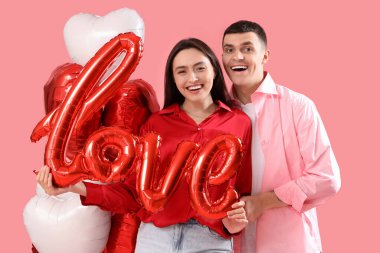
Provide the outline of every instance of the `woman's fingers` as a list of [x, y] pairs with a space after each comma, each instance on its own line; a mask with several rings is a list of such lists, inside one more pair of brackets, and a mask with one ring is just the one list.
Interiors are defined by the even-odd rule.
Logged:
[[48, 179], [47, 184], [48, 188], [52, 188], [53, 187], [52, 182], [52, 174], [50, 173], [48, 173], [48, 177], [47, 181]]
[[242, 207], [246, 206], [245, 205], [245, 202], [241, 200], [242, 201], [237, 202], [232, 205], [232, 208], [235, 209]]
[[50, 169], [49, 167], [45, 165], [46, 166], [41, 167], [36, 177], [36, 180], [41, 186], [47, 194], [52, 195], [56, 194], [55, 189], [55, 188], [52, 183], [52, 174], [50, 173]]
[[236, 203], [235, 203], [231, 206], [233, 209], [227, 212], [227, 218], [231, 220], [233, 220], [240, 223], [246, 223], [248, 222], [245, 209], [244, 210], [245, 203], [244, 201], [240, 201]]
[[244, 201], [240, 201], [238, 202], [233, 204], [232, 207], [233, 209], [227, 212], [227, 214], [230, 218], [230, 216], [238, 215], [242, 214], [245, 215], [245, 208], [244, 210], [245, 203]]

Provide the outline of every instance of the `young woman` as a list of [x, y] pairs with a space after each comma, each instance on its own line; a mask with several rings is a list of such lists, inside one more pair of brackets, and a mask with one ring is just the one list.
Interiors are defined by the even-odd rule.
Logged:
[[[193, 141], [202, 146], [214, 138], [222, 134], [231, 134], [238, 137], [242, 140], [245, 154], [240, 169], [235, 178], [235, 188], [240, 195], [248, 195], [251, 191], [251, 171], [250, 150], [251, 130], [250, 119], [242, 112], [233, 106], [233, 102], [229, 97], [219, 63], [214, 53], [204, 42], [194, 38], [179, 41], [172, 50], [167, 61], [165, 75], [165, 99], [164, 108], [151, 116], [141, 130], [141, 135], [151, 132], [161, 135], [160, 164], [163, 169], [168, 165], [179, 143], [186, 140]], [[136, 211], [142, 222], [139, 229], [136, 248], [136, 252], [233, 252], [231, 235], [240, 232], [248, 223], [244, 209], [244, 202], [238, 202], [232, 205], [232, 210], [227, 213], [227, 217], [220, 220], [213, 220], [202, 217], [191, 207], [188, 181], [183, 177], [179, 185], [162, 211], [152, 213], [139, 206], [138, 202], [133, 199], [136, 194], [136, 178], [132, 178], [123, 183], [104, 186], [81, 182], [66, 189], [57, 189], [52, 186], [49, 169], [45, 167], [38, 173], [37, 180], [46, 191], [53, 195], [68, 191], [76, 192], [83, 196], [81, 201], [85, 205], [97, 205], [104, 209], [119, 213], [130, 211]], [[221, 197], [225, 190], [225, 185], [209, 187], [209, 196], [215, 200]], [[156, 176], [161, 177], [163, 172], [161, 170]]]

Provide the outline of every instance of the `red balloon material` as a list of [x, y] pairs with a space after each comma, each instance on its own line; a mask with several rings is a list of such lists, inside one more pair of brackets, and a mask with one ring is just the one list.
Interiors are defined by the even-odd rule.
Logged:
[[137, 170], [137, 191], [140, 200], [144, 206], [148, 211], [155, 212], [160, 211], [165, 205], [170, 197], [177, 187], [186, 170], [191, 166], [191, 163], [195, 154], [198, 149], [198, 145], [189, 141], [185, 141], [179, 144], [165, 175], [163, 178], [155, 178], [155, 172], [158, 168], [158, 163], [160, 140], [160, 138], [157, 134], [149, 133], [140, 139], [141, 147], [141, 165]]
[[140, 222], [139, 218], [134, 213], [123, 214], [125, 215], [117, 214], [113, 214], [112, 219], [111, 229], [106, 247], [104, 253], [133, 253], [135, 249], [136, 237], [138, 230]]
[[[151, 113], [159, 110], [159, 105], [154, 91], [152, 86], [143, 80], [140, 79], [136, 80], [131, 80], [123, 84], [122, 88], [118, 90], [114, 97], [106, 105], [102, 115], [103, 126], [121, 127], [132, 134], [138, 135], [140, 127], [147, 119]], [[112, 224], [106, 248], [105, 253], [132, 253], [134, 252], [140, 220], [135, 214], [131, 213], [125, 214], [114, 214], [112, 217]], [[113, 149], [104, 155], [110, 159], [115, 159], [118, 155], [117, 151]]]
[[[79, 153], [75, 156], [74, 160], [70, 162], [67, 161], [65, 151], [69, 140], [76, 129], [82, 129], [90, 119], [94, 117], [99, 111], [122, 85], [130, 76], [136, 67], [141, 57], [142, 47], [140, 38], [132, 33], [128, 33], [119, 35], [103, 46], [87, 64], [80, 73], [65, 99], [59, 107], [51, 114], [40, 122], [32, 135], [33, 141], [50, 132], [48, 141], [45, 152], [45, 162], [52, 170], [54, 181], [58, 186], [63, 187], [70, 185], [87, 178], [94, 179], [94, 175], [91, 175], [88, 170], [84, 168], [83, 155]], [[101, 78], [109, 67], [122, 52], [125, 52], [125, 56], [120, 64], [112, 74], [104, 80], [102, 84], [98, 85]], [[49, 131], [40, 129], [46, 126], [50, 126]], [[111, 177], [106, 177], [107, 182], [114, 181]], [[102, 172], [103, 177], [104, 179], [104, 172]]]
[[[227, 186], [225, 194], [219, 199], [215, 201], [210, 200], [207, 193], [207, 186], [220, 185], [231, 181], [240, 166], [242, 158], [242, 145], [240, 141], [237, 137], [230, 135], [222, 135], [212, 140], [202, 147], [197, 157], [190, 176], [190, 196], [193, 209], [206, 218], [215, 219], [219, 219], [225, 217], [227, 211], [231, 209], [231, 205], [238, 200], [238, 195], [232, 185]], [[213, 165], [217, 160], [221, 157], [221, 165], [218, 163], [218, 168], [213, 171]]]
[[[45, 110], [48, 117], [56, 114], [51, 110], [58, 110], [58, 107], [62, 102], [68, 93], [83, 67], [77, 64], [67, 63], [56, 68], [52, 73], [44, 88], [44, 92]], [[96, 130], [100, 127], [101, 119], [101, 110], [98, 113], [94, 114], [93, 118], [87, 121], [81, 129], [75, 129], [72, 133], [65, 151], [66, 153], [66, 157], [71, 161], [74, 157], [83, 147], [88, 137]], [[36, 128], [43, 129], [49, 133], [51, 125], [48, 125], [44, 128]], [[44, 121], [45, 124], [50, 124], [51, 120]], [[47, 134], [42, 133], [38, 139]]]
[[[135, 149], [136, 141], [134, 137], [125, 130], [117, 127], [107, 127], [99, 130], [89, 137], [88, 141], [86, 142], [84, 158], [85, 163], [85, 167], [88, 171], [89, 178], [93, 180], [98, 180], [109, 183], [112, 182], [119, 182], [124, 180], [128, 176], [128, 172], [132, 166], [135, 159]], [[110, 158], [110, 155], [107, 155], [107, 152], [112, 152], [114, 156]], [[76, 157], [80, 157], [80, 163], [84, 159], [79, 155]]]
[[73, 63], [66, 63], [62, 65], [57, 67], [52, 73], [49, 79], [44, 87], [44, 92], [45, 112], [48, 113], [55, 108], [60, 105], [66, 96], [68, 92], [79, 75], [79, 74], [83, 68], [81, 65]]
[[106, 104], [102, 117], [103, 125], [108, 126], [116, 126], [124, 128], [131, 133], [135, 135], [138, 135], [140, 127], [147, 119], [151, 113], [159, 110], [159, 105], [154, 91], [151, 85], [140, 79], [129, 81], [122, 86], [116, 93], [112, 99]]

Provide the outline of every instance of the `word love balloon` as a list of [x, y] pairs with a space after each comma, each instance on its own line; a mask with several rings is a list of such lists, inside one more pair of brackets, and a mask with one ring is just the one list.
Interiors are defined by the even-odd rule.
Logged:
[[[158, 211], [165, 205], [168, 199], [174, 191], [186, 171], [190, 169], [190, 191], [192, 207], [205, 217], [217, 219], [225, 216], [226, 212], [237, 199], [237, 194], [231, 186], [227, 188], [225, 193], [220, 199], [213, 201], [208, 199], [207, 186], [224, 184], [234, 176], [241, 160], [241, 143], [235, 136], [222, 136], [213, 140], [201, 149], [194, 142], [184, 142], [180, 144], [164, 178], [160, 179], [153, 177], [158, 166], [156, 162], [158, 156], [159, 136], [154, 134], [149, 134], [140, 140], [124, 130], [115, 127], [103, 128], [93, 133], [88, 139], [82, 152], [78, 152], [73, 160], [67, 159], [65, 152], [72, 133], [76, 129], [81, 129], [106, 103], [129, 77], [136, 67], [141, 57], [142, 48], [140, 39], [132, 33], [119, 35], [103, 46], [98, 52], [85, 66], [78, 76], [64, 101], [38, 124], [32, 134], [32, 140], [36, 141], [45, 135], [49, 134], [49, 138], [45, 152], [45, 164], [51, 167], [54, 180], [58, 186], [63, 187], [73, 184], [84, 179], [97, 180], [104, 182], [116, 182], [124, 180], [137, 164], [137, 190], [139, 197], [145, 208], [151, 211]], [[121, 53], [125, 53], [123, 60], [113, 73], [100, 84], [103, 75]], [[222, 165], [216, 171], [211, 170], [215, 161], [219, 161], [218, 157], [223, 157]], [[114, 157], [110, 160], [106, 153], [112, 153]], [[135, 149], [138, 143], [142, 148]], [[162, 183], [156, 188], [158, 182]]]

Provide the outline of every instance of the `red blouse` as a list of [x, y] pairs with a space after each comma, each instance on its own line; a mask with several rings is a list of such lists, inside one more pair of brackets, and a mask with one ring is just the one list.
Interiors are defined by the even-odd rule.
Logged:
[[[193, 141], [202, 146], [212, 139], [222, 134], [231, 134], [242, 139], [244, 156], [241, 166], [235, 178], [235, 189], [241, 195], [249, 195], [251, 191], [251, 159], [250, 155], [251, 141], [251, 122], [247, 115], [238, 109], [232, 109], [218, 101], [218, 107], [215, 112], [198, 125], [176, 104], [168, 107], [152, 115], [141, 129], [141, 135], [150, 132], [155, 132], [161, 136], [160, 161], [160, 168], [165, 168], [158, 171], [158, 176], [161, 177], [168, 165], [179, 143], [185, 140]], [[199, 223], [209, 227], [224, 237], [229, 237], [223, 227], [221, 220], [213, 220], [202, 217], [191, 207], [190, 203], [189, 186], [185, 176], [181, 182], [163, 210], [156, 213], [152, 213], [141, 207], [137, 201], [136, 182], [135, 174], [124, 182], [105, 186], [86, 183], [87, 191], [87, 197], [82, 199], [83, 205], [97, 205], [103, 209], [118, 213], [122, 213], [134, 210], [143, 222], [151, 222], [158, 227], [164, 227], [179, 223], [185, 223], [191, 218], [196, 219]], [[220, 198], [225, 191], [226, 185], [212, 186], [208, 190], [211, 198], [216, 199]]]

